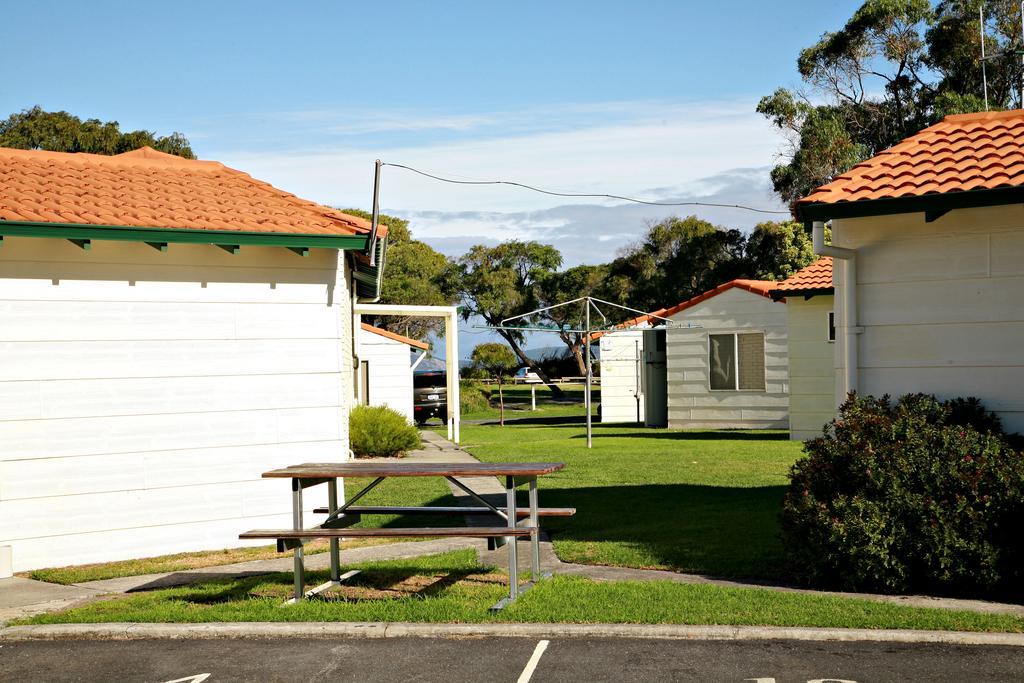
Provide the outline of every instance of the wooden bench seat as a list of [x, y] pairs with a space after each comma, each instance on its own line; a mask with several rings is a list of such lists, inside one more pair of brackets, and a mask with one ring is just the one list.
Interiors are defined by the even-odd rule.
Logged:
[[[394, 506], [361, 506], [353, 505], [346, 509], [346, 515], [379, 514], [420, 515], [426, 514], [447, 515], [486, 515], [495, 514], [489, 508], [481, 506], [477, 507], [461, 506], [408, 507]], [[573, 516], [576, 512], [576, 508], [538, 508], [538, 517], [566, 517]], [[529, 518], [529, 508], [517, 508], [517, 518]], [[329, 514], [329, 509], [325, 507], [317, 507], [313, 512], [319, 514]], [[506, 507], [497, 507], [501, 512], [506, 513]]]
[[245, 532], [239, 535], [239, 539], [305, 539], [328, 538], [384, 537], [448, 537], [492, 538], [512, 536], [529, 537], [534, 529], [527, 527], [456, 527], [392, 528], [349, 528], [273, 529], [258, 529]]

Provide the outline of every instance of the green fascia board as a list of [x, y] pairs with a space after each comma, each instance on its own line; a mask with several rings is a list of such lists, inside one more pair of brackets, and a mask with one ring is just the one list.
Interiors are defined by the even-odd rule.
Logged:
[[0, 238], [8, 236], [38, 237], [77, 240], [103, 240], [160, 243], [216, 244], [300, 248], [318, 248], [344, 250], [366, 250], [368, 235], [347, 235], [333, 236], [267, 232], [218, 231], [214, 230], [145, 228], [125, 226], [11, 221], [0, 220]]
[[936, 221], [943, 213], [953, 210], [1024, 203], [1024, 186], [930, 194], [919, 196], [827, 203], [816, 203], [800, 205], [798, 209], [799, 217], [806, 222], [923, 212], [932, 215]]

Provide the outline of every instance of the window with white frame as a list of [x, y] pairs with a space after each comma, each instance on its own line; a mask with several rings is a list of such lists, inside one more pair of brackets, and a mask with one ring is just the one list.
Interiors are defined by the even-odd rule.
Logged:
[[764, 334], [760, 332], [748, 333], [709, 334], [709, 367], [710, 389], [716, 391], [736, 391], [740, 390], [761, 391], [766, 390], [765, 375], [765, 341]]

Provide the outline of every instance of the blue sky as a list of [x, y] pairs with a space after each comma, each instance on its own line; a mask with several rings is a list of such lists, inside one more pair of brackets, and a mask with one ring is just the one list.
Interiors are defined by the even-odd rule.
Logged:
[[[468, 179], [509, 179], [561, 190], [623, 194], [663, 201], [706, 200], [781, 209], [768, 187], [767, 173], [785, 142], [754, 110], [758, 99], [780, 86], [799, 85], [794, 63], [799, 49], [842, 24], [860, 3], [848, 1], [706, 2], [260, 2], [42, 2], [11, 3], [0, 26], [6, 54], [0, 62], [0, 115], [36, 105], [121, 123], [124, 128], [185, 133], [200, 158], [215, 159], [305, 197], [331, 205], [369, 207], [374, 158]], [[442, 185], [386, 167], [381, 200], [384, 210], [411, 219], [414, 234], [453, 256], [472, 244], [512, 238], [538, 239], [559, 246], [568, 265], [607, 260], [670, 210], [604, 201], [569, 201], [512, 189]], [[765, 217], [731, 209], [692, 210], [717, 223], [749, 228]]]

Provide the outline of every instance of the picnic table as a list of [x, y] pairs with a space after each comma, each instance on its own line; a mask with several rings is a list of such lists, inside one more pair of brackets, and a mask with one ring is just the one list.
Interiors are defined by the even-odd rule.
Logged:
[[[339, 542], [341, 538], [372, 537], [435, 537], [450, 536], [505, 539], [509, 557], [509, 594], [491, 609], [501, 609], [547, 575], [541, 574], [539, 555], [539, 517], [544, 516], [569, 516], [575, 513], [574, 508], [539, 508], [538, 503], [537, 477], [564, 469], [564, 463], [552, 462], [459, 463], [413, 462], [338, 462], [334, 463], [309, 463], [263, 472], [262, 478], [291, 478], [293, 524], [291, 529], [256, 529], [239, 534], [242, 539], [268, 538], [277, 540], [278, 552], [294, 547], [294, 596], [290, 603], [315, 595], [356, 575], [358, 571], [341, 572]], [[443, 477], [478, 502], [480, 507], [426, 506], [419, 507], [357, 506], [357, 502], [386, 479], [393, 477], [421, 477], [426, 476]], [[374, 514], [494, 515], [505, 523], [494, 526], [419, 527], [407, 528], [351, 528], [362, 516]], [[328, 538], [330, 547], [330, 580], [306, 592], [303, 542], [316, 538]], [[489, 477], [505, 477], [506, 507], [492, 505], [456, 477]], [[313, 510], [328, 517], [320, 524], [306, 528], [303, 521], [303, 489], [326, 483], [328, 490], [328, 507]], [[529, 537], [531, 549], [531, 581], [521, 588], [518, 584], [518, 568], [517, 539]], [[372, 482], [339, 506], [338, 481], [347, 477], [373, 478]], [[528, 507], [522, 511], [517, 507], [516, 488], [528, 484]]]

